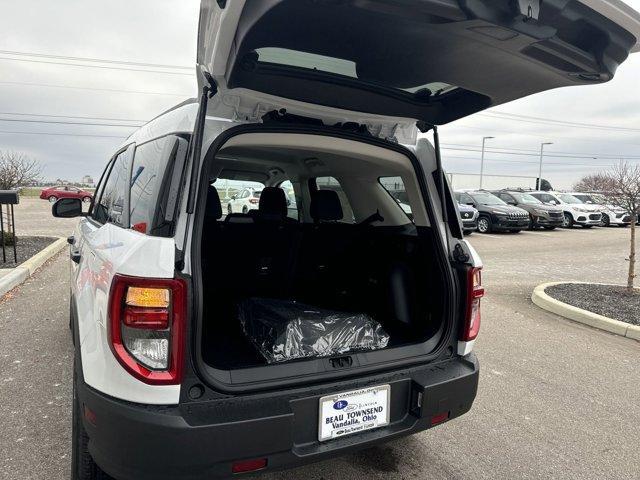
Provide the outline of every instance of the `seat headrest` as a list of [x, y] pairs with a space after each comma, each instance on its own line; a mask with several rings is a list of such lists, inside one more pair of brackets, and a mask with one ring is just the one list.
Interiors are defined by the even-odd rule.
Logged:
[[343, 219], [343, 212], [338, 193], [332, 190], [318, 190], [313, 194], [310, 206], [310, 213], [312, 218], [316, 221], [335, 221]]
[[268, 216], [272, 216], [281, 218], [285, 218], [287, 215], [287, 201], [285, 193], [280, 187], [265, 187], [262, 191], [259, 202], [259, 212], [261, 217]]
[[207, 194], [205, 215], [207, 218], [217, 220], [221, 218], [223, 213], [218, 192], [216, 188], [212, 186], [209, 186]]

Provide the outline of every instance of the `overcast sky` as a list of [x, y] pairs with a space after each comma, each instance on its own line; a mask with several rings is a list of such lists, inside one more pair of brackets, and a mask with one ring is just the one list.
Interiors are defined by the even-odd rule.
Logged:
[[[177, 103], [196, 94], [194, 75], [198, 8], [199, 0], [112, 0], [108, 2], [92, 0], [0, 0], [0, 149], [19, 151], [38, 159], [44, 166], [44, 176], [49, 179], [62, 178], [77, 182], [85, 174], [97, 177], [116, 146], [133, 131], [132, 127], [84, 125], [74, 123], [128, 124], [138, 125]], [[540, 142], [554, 142], [546, 150], [543, 176], [558, 188], [567, 188], [583, 174], [606, 168], [618, 157], [640, 162], [640, 96], [637, 91], [640, 75], [640, 53], [632, 56], [618, 71], [616, 78], [608, 84], [555, 90], [501, 106], [489, 111], [549, 119], [553, 122], [539, 122], [530, 118], [497, 116], [493, 113], [476, 115], [441, 128], [441, 142], [450, 149], [443, 150], [445, 168], [450, 172], [469, 174], [453, 176], [457, 187], [475, 186], [480, 166], [480, 148], [483, 136], [495, 136], [487, 144], [485, 171], [488, 186], [503, 186], [504, 180], [490, 175], [537, 176]], [[581, 128], [559, 124], [559, 121], [621, 128]], [[125, 62], [130, 64], [77, 60], [63, 57], [75, 57]], [[640, 10], [640, 0], [629, 0], [629, 4]], [[512, 151], [508, 154], [499, 154], [491, 149]], [[527, 179], [506, 180], [516, 185]]]

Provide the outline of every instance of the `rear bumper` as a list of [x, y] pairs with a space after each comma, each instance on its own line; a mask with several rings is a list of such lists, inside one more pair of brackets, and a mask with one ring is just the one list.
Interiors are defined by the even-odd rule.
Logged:
[[[397, 371], [388, 374], [309, 388], [291, 393], [276, 392], [248, 397], [225, 398], [184, 404], [173, 407], [154, 407], [129, 403], [108, 397], [86, 386], [79, 379], [78, 392], [80, 402], [95, 414], [94, 423], [83, 421], [90, 439], [89, 449], [97, 464], [117, 480], [230, 478], [232, 462], [244, 459], [267, 458], [267, 471], [278, 470], [325, 459], [430, 428], [432, 416], [448, 411], [450, 420], [470, 410], [477, 391], [479, 369], [476, 357], [472, 354], [428, 366]], [[379, 429], [322, 443], [317, 442], [319, 397], [327, 394], [353, 390], [362, 385], [391, 384], [391, 424]]]

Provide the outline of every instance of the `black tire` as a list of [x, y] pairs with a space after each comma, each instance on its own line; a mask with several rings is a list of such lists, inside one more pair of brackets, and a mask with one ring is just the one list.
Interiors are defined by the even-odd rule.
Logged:
[[610, 221], [610, 217], [606, 214], [603, 214], [602, 216], [601, 225], [605, 227], [609, 227], [611, 223]]
[[247, 206], [243, 206], [242, 211], [242, 213], [246, 215], [248, 212], [248, 210]]
[[564, 218], [563, 227], [566, 228], [571, 228], [573, 227], [575, 222], [574, 221], [573, 216], [569, 213], [564, 212]]
[[228, 214], [232, 214], [233, 213], [232, 208], [230, 204], [228, 204], [227, 207], [227, 212]]
[[554, 226], [547, 226], [543, 228], [546, 230], [554, 230], [557, 228]]
[[53, 204], [54, 203], [57, 201], [57, 197], [53, 195], [52, 195], [48, 197], [48, 201]]
[[478, 220], [478, 224], [477, 231], [480, 233], [491, 233], [493, 229], [491, 219], [487, 216], [481, 216]]
[[87, 196], [85, 197], [83, 197], [82, 201], [85, 203], [87, 203], [91, 202], [91, 197]]
[[89, 439], [83, 426], [79, 403], [77, 396], [77, 381], [74, 364], [73, 395], [72, 418], [72, 431], [71, 480], [113, 480], [98, 467], [89, 453], [88, 446]]

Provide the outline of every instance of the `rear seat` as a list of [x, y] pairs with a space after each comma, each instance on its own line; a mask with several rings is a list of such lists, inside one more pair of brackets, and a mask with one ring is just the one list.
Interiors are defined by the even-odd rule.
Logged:
[[282, 189], [275, 187], [265, 187], [262, 192], [258, 210], [249, 215], [236, 214], [228, 215], [224, 222], [216, 222], [216, 227], [205, 227], [206, 234], [203, 239], [203, 254], [205, 249], [216, 250], [210, 256], [216, 259], [216, 273], [222, 278], [211, 282], [217, 295], [221, 292], [237, 300], [244, 297], [257, 296], [285, 298], [289, 291], [301, 240], [301, 230], [298, 222], [287, 217], [286, 195]]
[[[353, 276], [359, 276], [359, 272], [353, 271], [354, 260], [358, 255], [357, 249], [358, 227], [352, 224], [340, 223], [344, 215], [338, 194], [331, 190], [320, 190], [313, 193], [309, 212], [315, 223], [303, 226], [303, 239], [296, 279], [296, 294], [308, 301], [318, 303], [330, 302], [335, 306], [340, 304], [341, 297], [346, 303], [348, 297], [352, 294]], [[351, 291], [346, 287], [351, 284]]]

